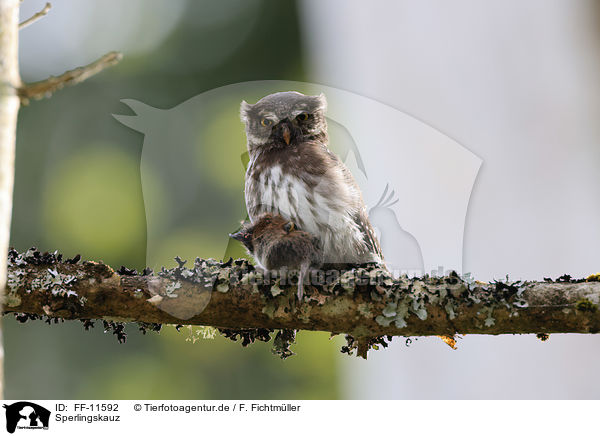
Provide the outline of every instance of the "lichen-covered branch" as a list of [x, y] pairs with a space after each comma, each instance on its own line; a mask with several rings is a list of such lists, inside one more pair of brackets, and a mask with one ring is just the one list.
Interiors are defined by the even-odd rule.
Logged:
[[355, 341], [350, 345], [360, 349], [362, 344], [376, 344], [381, 336], [409, 336], [471, 334], [559, 333], [595, 333], [600, 331], [600, 311], [596, 310], [600, 299], [600, 281], [573, 280], [566, 275], [555, 281], [536, 282], [492, 283], [468, 282], [456, 275], [410, 279], [406, 277], [395, 280], [387, 272], [372, 265], [358, 267], [342, 272], [332, 270], [313, 275], [304, 300], [300, 303], [295, 299], [296, 287], [288, 277], [266, 278], [245, 260], [222, 262], [198, 259], [188, 267], [182, 260], [177, 268], [163, 270], [156, 274], [147, 270], [140, 274], [123, 268], [117, 273], [105, 264], [72, 259], [63, 261], [60, 255], [30, 251], [22, 254], [10, 251], [8, 292], [5, 302], [5, 311], [35, 314], [68, 319], [97, 319], [151, 323], [206, 325], [227, 329], [269, 329], [314, 330], [349, 334]]
[[50, 96], [56, 91], [61, 89], [67, 85], [75, 85], [83, 81], [107, 68], [116, 64], [122, 59], [122, 54], [118, 52], [110, 52], [95, 61], [87, 65], [70, 70], [56, 77], [53, 76], [41, 81], [26, 84], [19, 88], [18, 93], [22, 104], [28, 104], [29, 100], [34, 99], [39, 99]]

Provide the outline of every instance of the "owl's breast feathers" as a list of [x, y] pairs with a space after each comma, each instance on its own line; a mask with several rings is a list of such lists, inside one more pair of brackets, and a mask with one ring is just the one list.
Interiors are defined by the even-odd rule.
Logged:
[[376, 261], [382, 261], [383, 257], [374, 231], [369, 221], [360, 191], [350, 172], [335, 154], [331, 153], [324, 145], [318, 142], [307, 142], [295, 148], [258, 150], [252, 153], [246, 176], [245, 194], [248, 213], [252, 222], [265, 212], [279, 214], [296, 223], [298, 227], [318, 237], [323, 246], [325, 262], [332, 263], [356, 263]]

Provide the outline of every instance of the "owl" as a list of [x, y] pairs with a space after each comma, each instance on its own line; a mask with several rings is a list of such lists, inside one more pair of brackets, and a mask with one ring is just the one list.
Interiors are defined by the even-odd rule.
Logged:
[[298, 228], [317, 237], [322, 245], [324, 262], [331, 264], [382, 262], [383, 258], [379, 242], [369, 220], [361, 192], [350, 171], [338, 157], [328, 149], [328, 135], [325, 114], [327, 103], [324, 95], [313, 96], [291, 91], [269, 94], [253, 105], [243, 101], [241, 105], [241, 118], [245, 125], [247, 144], [250, 159], [245, 176], [245, 201], [250, 221], [255, 222], [264, 212], [279, 215], [296, 224]]

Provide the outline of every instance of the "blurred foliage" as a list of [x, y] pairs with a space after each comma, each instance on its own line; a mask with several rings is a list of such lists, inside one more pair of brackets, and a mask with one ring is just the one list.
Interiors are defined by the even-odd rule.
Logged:
[[137, 171], [138, 164], [131, 154], [120, 150], [109, 144], [92, 144], [86, 148], [77, 151], [68, 159], [58, 164], [55, 176], [49, 177], [42, 195], [46, 246], [57, 247], [68, 252], [80, 251], [86, 258], [97, 259], [108, 253], [116, 260], [126, 261], [130, 256], [136, 256], [136, 248], [144, 243], [144, 230], [143, 203], [140, 197], [139, 181]]
[[[43, 250], [59, 250], [68, 257], [80, 252], [85, 259], [102, 260], [116, 268], [121, 265], [142, 270], [146, 263], [146, 226], [139, 165], [144, 136], [116, 122], [110, 114], [123, 113], [122, 98], [134, 98], [156, 107], [170, 108], [199, 93], [223, 85], [245, 81], [270, 79], [303, 80], [304, 72], [295, 2], [230, 0], [226, 2], [190, 1], [179, 24], [158, 46], [139, 55], [126, 56], [120, 65], [82, 84], [57, 93], [52, 99], [33, 103], [21, 110], [17, 140], [16, 181], [11, 245], [22, 251], [33, 245]], [[190, 332], [185, 327], [179, 332], [167, 325], [159, 335], [151, 332], [142, 337], [134, 325], [128, 325], [129, 340], [121, 346], [111, 334], [103, 334], [101, 324], [87, 333], [78, 321], [49, 326], [39, 321], [20, 325], [9, 316], [5, 319], [6, 389], [7, 398], [72, 399], [134, 399], [337, 398], [337, 349], [323, 333], [300, 333], [293, 350], [299, 354], [283, 361], [270, 353], [271, 344], [257, 343], [246, 349], [221, 337], [186, 342]], [[198, 140], [225, 144], [207, 148], [209, 161], [216, 164], [206, 168], [212, 192], [206, 194], [216, 210], [228, 210], [233, 193], [243, 190], [243, 165], [240, 158], [245, 142], [241, 123], [232, 126], [229, 115], [218, 112], [211, 115], [210, 128], [200, 133]], [[223, 257], [223, 234], [209, 227], [204, 232], [182, 225], [163, 241], [165, 253], [175, 249], [184, 257]], [[169, 197], [162, 195], [159, 180], [153, 192], [165, 214], [160, 219], [169, 219]], [[157, 18], [149, 8], [140, 11], [140, 19], [148, 21], [148, 33]], [[238, 245], [227, 252], [244, 253]], [[70, 14], [68, 8], [56, 13]]]

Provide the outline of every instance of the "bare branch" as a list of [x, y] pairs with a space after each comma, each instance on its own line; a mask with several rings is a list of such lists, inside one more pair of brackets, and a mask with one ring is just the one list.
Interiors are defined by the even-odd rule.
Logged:
[[26, 84], [19, 89], [18, 92], [22, 104], [26, 104], [32, 99], [40, 99], [51, 96], [54, 92], [61, 89], [67, 85], [74, 85], [83, 81], [109, 67], [119, 62], [122, 58], [122, 54], [118, 52], [111, 52], [106, 54], [97, 60], [85, 66], [70, 70], [56, 77], [52, 76], [47, 79], [37, 82]]
[[52, 6], [51, 3], [47, 2], [43, 9], [35, 14], [31, 17], [23, 22], [19, 23], [19, 30], [20, 30], [32, 24], [48, 14]]
[[41, 255], [30, 250], [27, 254], [12, 253], [9, 257], [9, 282], [4, 311], [43, 315], [68, 319], [99, 319], [151, 323], [206, 325], [229, 329], [295, 329], [327, 331], [334, 334], [345, 333], [353, 337], [352, 346], [365, 356], [368, 348], [383, 336], [415, 336], [467, 334], [580, 333], [595, 333], [600, 331], [600, 312], [596, 309], [600, 298], [600, 281], [573, 280], [566, 276], [557, 281], [537, 282], [493, 283], [467, 282], [456, 275], [393, 280], [387, 271], [370, 266], [356, 268], [331, 279], [329, 271], [324, 285], [307, 286], [307, 295], [302, 303], [297, 303], [295, 284], [282, 285], [281, 280], [265, 279], [245, 260], [224, 263], [198, 259], [189, 269], [184, 266], [147, 275], [139, 275], [123, 269], [121, 275], [102, 263], [63, 261], [52, 254]]

